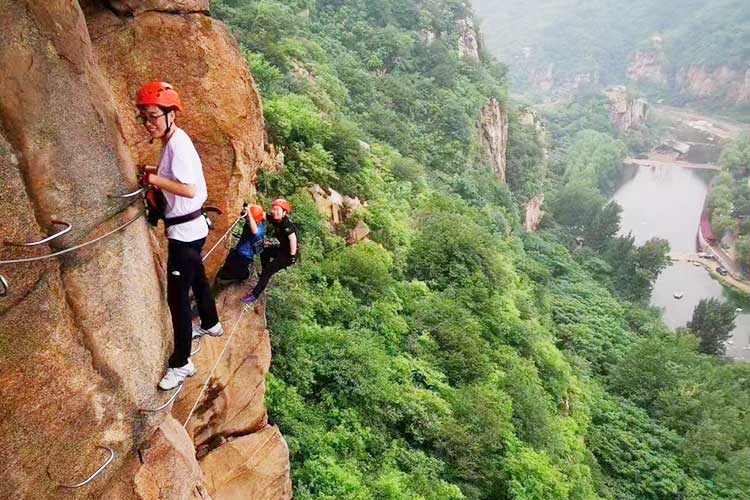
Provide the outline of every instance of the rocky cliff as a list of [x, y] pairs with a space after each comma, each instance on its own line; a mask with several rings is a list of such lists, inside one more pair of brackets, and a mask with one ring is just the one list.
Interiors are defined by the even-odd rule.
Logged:
[[647, 101], [641, 98], [637, 98], [629, 94], [626, 88], [622, 86], [615, 86], [606, 89], [605, 94], [609, 101], [609, 117], [615, 128], [621, 132], [640, 130], [647, 121], [649, 108]]
[[750, 106], [750, 67], [730, 67], [726, 65], [692, 64], [685, 66], [671, 64], [665, 53], [662, 37], [655, 36], [650, 39], [649, 47], [635, 52], [630, 61], [627, 72], [628, 78], [632, 81], [672, 92], [688, 99], [705, 99], [735, 106]]
[[466, 58], [474, 60], [479, 60], [480, 42], [479, 34], [475, 27], [473, 19], [469, 18], [457, 20], [457, 29], [459, 34], [458, 47], [459, 58]]
[[480, 133], [480, 142], [483, 161], [491, 168], [500, 181], [505, 182], [506, 164], [506, 154], [508, 139], [508, 128], [509, 124], [506, 110], [501, 105], [494, 97], [482, 109], [479, 125]]
[[[208, 1], [138, 1], [8, 0], [3, 3], [0, 36], [0, 192], [2, 240], [17, 242], [40, 240], [69, 224], [72, 229], [61, 237], [35, 247], [0, 246], [0, 272], [9, 284], [9, 294], [0, 298], [0, 392], [3, 471], [0, 498], [29, 499], [58, 498], [158, 499], [209, 498], [290, 498], [288, 452], [278, 431], [268, 426], [263, 403], [264, 377], [270, 361], [270, 346], [261, 311], [244, 311], [235, 305], [239, 289], [220, 292], [220, 314], [235, 340], [209, 339], [195, 358], [199, 371], [176, 399], [173, 418], [169, 410], [147, 413], [168, 398], [155, 389], [171, 347], [171, 331], [165, 299], [164, 266], [159, 240], [139, 216], [139, 203], [109, 196], [135, 191], [135, 162], [155, 162], [158, 150], [147, 143], [136, 124], [132, 101], [141, 82], [158, 79], [171, 81], [181, 93], [186, 110], [177, 122], [194, 138], [206, 170], [211, 203], [225, 210], [208, 242], [208, 248], [233, 221], [261, 163], [268, 160], [259, 98], [237, 45], [223, 26], [206, 15]], [[57, 257], [29, 262], [6, 261], [39, 257], [101, 237], [100, 241]], [[59, 485], [82, 482], [108, 458], [111, 449], [113, 460], [89, 483], [73, 490]], [[221, 246], [208, 262], [208, 271], [214, 274], [226, 250]]]

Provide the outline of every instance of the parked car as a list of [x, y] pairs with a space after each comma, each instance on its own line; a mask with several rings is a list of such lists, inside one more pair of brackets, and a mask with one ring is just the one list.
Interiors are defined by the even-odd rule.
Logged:
[[715, 268], [716, 272], [723, 276], [725, 276], [729, 273], [728, 272], [723, 266], [719, 266]]

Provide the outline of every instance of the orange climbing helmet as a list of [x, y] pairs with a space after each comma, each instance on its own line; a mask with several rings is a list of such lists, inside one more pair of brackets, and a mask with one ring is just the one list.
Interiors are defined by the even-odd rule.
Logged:
[[272, 207], [280, 206], [287, 214], [291, 213], [291, 207], [290, 202], [283, 198], [276, 198], [272, 203]]
[[265, 219], [265, 212], [263, 208], [259, 205], [251, 205], [249, 208], [250, 213], [256, 223], [260, 223], [261, 221]]
[[182, 112], [182, 105], [178, 94], [174, 89], [170, 83], [156, 81], [148, 83], [142, 86], [138, 93], [136, 101], [136, 106], [149, 105], [154, 105], [163, 108], [174, 108]]

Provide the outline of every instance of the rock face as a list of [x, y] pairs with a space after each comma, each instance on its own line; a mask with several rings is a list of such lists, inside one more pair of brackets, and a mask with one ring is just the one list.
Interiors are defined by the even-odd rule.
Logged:
[[249, 434], [263, 428], [268, 421], [264, 405], [265, 377], [270, 366], [271, 354], [269, 334], [265, 327], [261, 309], [256, 313], [253, 309], [245, 308], [239, 300], [245, 289], [239, 285], [227, 289], [218, 296], [217, 304], [225, 330], [225, 335], [219, 338], [204, 337], [201, 341], [200, 351], [193, 356], [198, 371], [197, 375], [187, 381], [180, 397], [173, 409], [173, 413], [180, 422], [186, 423], [186, 428], [201, 455], [229, 437]]
[[212, 500], [247, 500], [248, 496], [247, 484], [254, 484], [252, 500], [276, 500], [282, 498], [291, 498], [291, 484], [289, 480], [289, 469], [277, 466], [288, 462], [288, 449], [281, 435], [276, 427], [268, 426], [262, 430], [252, 435], [238, 438], [222, 445], [201, 461], [201, 466], [205, 472], [208, 486], [212, 492]]
[[[131, 102], [141, 82], [156, 79], [172, 80], [181, 92], [187, 109], [179, 122], [193, 137], [206, 167], [211, 201], [231, 213], [251, 191], [250, 183], [271, 149], [264, 147], [260, 101], [234, 41], [220, 24], [190, 9], [204, 10], [201, 2], [112, 2], [129, 9], [122, 19], [98, 2], [6, 0], [0, 22], [0, 198], [2, 239], [18, 242], [36, 241], [61, 229], [54, 219], [72, 225], [69, 233], [37, 247], [0, 246], [0, 261], [40, 256], [105, 235], [102, 241], [52, 259], [0, 265], [0, 273], [10, 283], [9, 294], [0, 297], [0, 395], [3, 417], [0, 421], [0, 458], [3, 464], [0, 498], [31, 499], [53, 498], [156, 499], [209, 499], [212, 494], [198, 464], [190, 434], [166, 412], [142, 413], [167, 399], [155, 389], [171, 349], [171, 327], [164, 297], [164, 263], [154, 234], [139, 217], [138, 203], [108, 197], [136, 190], [134, 162], [156, 159], [136, 127]], [[221, 365], [216, 368], [211, 402], [198, 409], [187, 430], [201, 439], [265, 430], [262, 388], [270, 351], [264, 346], [259, 315], [250, 312], [244, 333], [262, 341], [237, 344], [226, 352], [237, 371], [225, 380]], [[259, 452], [262, 468], [279, 470], [274, 499], [288, 499], [288, 457], [285, 446], [272, 448], [272, 462]], [[84, 481], [109, 455], [98, 446], [111, 447], [115, 459], [90, 483], [78, 489], [61, 489], [59, 485]], [[233, 388], [250, 383], [260, 387], [252, 402]], [[199, 370], [207, 374], [216, 346], [207, 345]], [[227, 307], [219, 313], [231, 321], [232, 311]], [[251, 481], [243, 487], [254, 498]], [[265, 496], [269, 483], [257, 484]]]
[[665, 58], [663, 48], [663, 40], [661, 36], [655, 35], [650, 40], [650, 47], [637, 51], [633, 56], [627, 70], [627, 77], [632, 81], [662, 88], [666, 88], [668, 84], [668, 79], [667, 72], [665, 68]]
[[459, 57], [475, 60], [479, 60], [479, 37], [473, 21], [471, 18], [467, 18], [458, 20], [458, 30], [459, 34], [458, 49]]
[[675, 86], [682, 93], [692, 97], [718, 99], [728, 104], [739, 105], [750, 105], [750, 69], [741, 70], [729, 68], [728, 66], [720, 66], [712, 68], [704, 65], [693, 65], [678, 70], [675, 76]]
[[619, 131], [623, 132], [639, 130], [646, 122], [648, 114], [648, 104], [644, 99], [631, 97], [624, 86], [617, 86], [606, 89], [605, 93], [609, 100], [609, 114], [610, 120]]
[[528, 232], [533, 232], [537, 230], [543, 218], [544, 214], [542, 207], [544, 200], [544, 195], [541, 194], [531, 199], [525, 206], [525, 213], [524, 229]]
[[193, 13], [198, 12], [207, 13], [209, 9], [209, 0], [110, 0], [107, 2], [113, 10], [119, 14], [138, 15], [148, 11], [152, 11], [174, 13]]
[[505, 182], [506, 164], [506, 154], [508, 139], [508, 119], [506, 111], [495, 98], [492, 98], [482, 110], [479, 126], [480, 130], [480, 142], [483, 162], [487, 163], [501, 182]]
[[627, 71], [628, 79], [635, 82], [665, 89], [689, 98], [716, 100], [729, 105], [750, 106], [750, 68], [746, 67], [735, 68], [724, 65], [695, 64], [668, 70], [669, 65], [663, 48], [664, 40], [657, 35], [649, 39], [650, 47], [637, 51], [633, 56]]
[[[253, 184], [258, 168], [276, 152], [264, 150], [262, 107], [251, 76], [234, 39], [222, 24], [200, 13], [178, 15], [148, 10], [137, 16], [117, 16], [111, 10], [94, 7], [86, 8], [87, 20], [96, 56], [114, 95], [127, 144], [138, 162], [154, 164], [158, 161], [159, 144], [149, 145], [135, 117], [134, 99], [139, 87], [145, 82], [157, 79], [171, 82], [180, 94], [185, 110], [177, 117], [177, 123], [191, 136], [201, 157], [209, 189], [208, 205], [219, 207], [225, 214], [216, 221], [215, 229], [209, 237], [207, 247], [235, 220], [244, 200], [253, 194]], [[165, 4], [173, 4], [173, 10], [191, 7], [202, 9], [203, 2], [131, 2], [123, 2], [144, 10], [146, 5]], [[223, 261], [226, 251], [223, 246], [208, 259], [206, 264], [209, 277], [213, 276]], [[164, 36], [169, 36], [169, 51], [164, 51]]]
[[[363, 203], [357, 198], [353, 198], [348, 196], [343, 196], [335, 190], [329, 188], [327, 191], [318, 185], [314, 185], [309, 191], [318, 209], [319, 213], [327, 218], [330, 226], [331, 231], [335, 231], [338, 226], [352, 218], [357, 210], [367, 205]], [[346, 240], [348, 244], [354, 244], [365, 240], [371, 231], [364, 221], [359, 220], [354, 227], [347, 233]]]
[[[162, 423], [145, 446], [139, 450], [137, 455], [131, 455], [123, 466], [121, 475], [124, 480], [116, 483], [101, 495], [101, 500], [135, 499], [140, 500], [166, 499], [195, 500], [207, 500], [211, 498], [205, 485], [205, 477], [195, 458], [195, 451], [192, 443], [180, 424], [169, 415]], [[175, 471], [179, 471], [179, 481], [175, 481]]]

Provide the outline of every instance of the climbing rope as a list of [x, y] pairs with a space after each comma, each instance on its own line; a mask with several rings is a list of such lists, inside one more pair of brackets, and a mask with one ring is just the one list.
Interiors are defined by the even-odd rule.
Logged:
[[239, 221], [245, 217], [244, 210], [230, 226], [227, 230], [216, 242], [213, 246], [202, 258], [203, 263], [209, 256], [218, 246], [228, 235], [232, 231]]
[[213, 375], [219, 363], [222, 359], [230, 343], [245, 312], [248, 308], [248, 306], [244, 306], [222, 350], [220, 354], [207, 377], [195, 402], [184, 422], [183, 426], [185, 429], [189, 421], [189, 420], [199, 404], [211, 378]]

